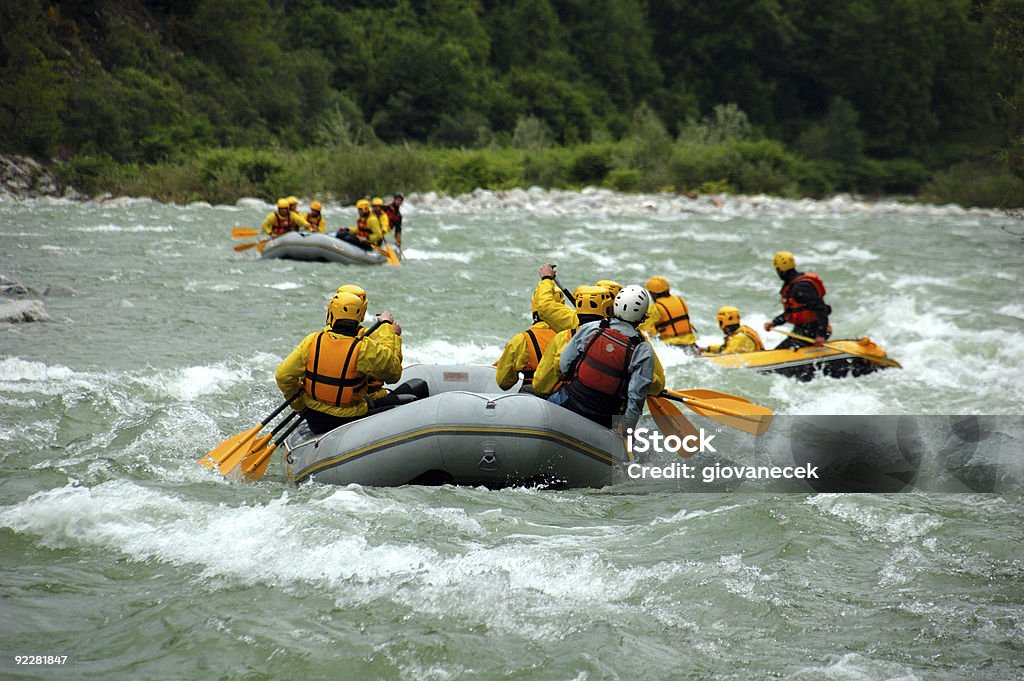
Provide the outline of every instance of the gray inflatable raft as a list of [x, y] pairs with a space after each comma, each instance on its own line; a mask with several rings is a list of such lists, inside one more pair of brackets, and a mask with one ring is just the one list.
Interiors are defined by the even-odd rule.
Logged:
[[[381, 265], [387, 262], [386, 256], [377, 250], [365, 250], [354, 244], [324, 233], [303, 231], [293, 231], [274, 238], [264, 247], [261, 254], [262, 258], [336, 262], [346, 264]], [[396, 246], [391, 247], [398, 253]]]
[[540, 485], [559, 488], [603, 486], [612, 482], [628, 458], [622, 439], [616, 433], [563, 408], [529, 394], [501, 391], [496, 384], [493, 366], [446, 365], [414, 365], [405, 369], [402, 381], [418, 377], [427, 382], [431, 396], [339, 427], [328, 433], [316, 437], [302, 424], [283, 444], [284, 479], [297, 484], [309, 479], [337, 485], [396, 486], [408, 484], [444, 484], [479, 485], [491, 488]]

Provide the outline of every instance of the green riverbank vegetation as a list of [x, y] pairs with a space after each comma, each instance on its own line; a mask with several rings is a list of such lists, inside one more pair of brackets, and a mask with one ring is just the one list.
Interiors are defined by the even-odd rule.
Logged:
[[242, 196], [275, 197], [297, 193], [349, 201], [369, 191], [435, 191], [456, 194], [479, 188], [599, 186], [629, 192], [739, 193], [821, 198], [841, 191], [970, 206], [1017, 207], [1024, 201], [1024, 0], [852, 0], [843, 4], [790, 0], [647, 2], [640, 0], [361, 0], [98, 0], [94, 2], [27, 1], [0, 5], [0, 151], [48, 159], [59, 180], [89, 194], [108, 192], [177, 201], [231, 202]]

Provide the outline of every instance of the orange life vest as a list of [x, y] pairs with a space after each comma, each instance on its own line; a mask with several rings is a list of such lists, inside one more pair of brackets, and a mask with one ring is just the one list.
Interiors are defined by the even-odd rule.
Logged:
[[294, 230], [294, 228], [292, 224], [290, 212], [287, 218], [282, 218], [279, 212], [275, 211], [274, 215], [275, 221], [271, 228], [271, 235], [280, 235]]
[[658, 307], [660, 318], [655, 327], [660, 338], [664, 339], [688, 334], [693, 332], [693, 327], [689, 320], [688, 308], [683, 300], [676, 296], [669, 295], [654, 299], [654, 304]]
[[600, 414], [620, 414], [624, 412], [628, 386], [630, 378], [629, 368], [635, 348], [644, 340], [640, 334], [630, 337], [610, 327], [606, 321], [601, 324], [600, 330], [591, 338], [575, 363], [570, 376], [569, 394], [579, 405], [592, 412]]
[[356, 369], [356, 362], [359, 352], [361, 338], [346, 336], [334, 336], [326, 331], [319, 333], [307, 354], [304, 387], [305, 394], [317, 401], [341, 407], [351, 406], [364, 398], [367, 392], [367, 376]]
[[367, 217], [360, 215], [356, 223], [356, 230], [359, 237], [364, 240], [369, 240], [371, 231], [369, 230]]
[[524, 378], [524, 384], [532, 384], [533, 378], [541, 357], [556, 333], [554, 330], [549, 328], [532, 327], [524, 331], [529, 341], [527, 345], [528, 353], [528, 362], [522, 370]]
[[784, 319], [795, 326], [800, 326], [812, 323], [818, 320], [817, 313], [790, 297], [790, 293], [797, 284], [804, 282], [811, 282], [821, 299], [825, 296], [826, 290], [822, 281], [817, 274], [809, 272], [800, 274], [784, 284], [780, 291], [784, 309]]

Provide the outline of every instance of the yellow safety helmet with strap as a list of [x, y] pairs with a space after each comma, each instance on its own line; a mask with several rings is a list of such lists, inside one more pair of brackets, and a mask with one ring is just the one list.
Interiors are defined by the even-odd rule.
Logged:
[[357, 209], [361, 211], [370, 211], [370, 202], [364, 199], [360, 199], [355, 204]]
[[573, 293], [574, 303], [579, 314], [597, 315], [603, 317], [608, 317], [614, 299], [606, 287], [596, 286], [579, 286]]
[[318, 201], [313, 201], [310, 206], [311, 210], [316, 211], [321, 211], [322, 209], [322, 204]]
[[719, 328], [723, 330], [727, 327], [740, 324], [740, 312], [738, 308], [731, 306], [722, 306], [717, 313], [717, 319]]
[[372, 206], [384, 206], [384, 204], [383, 200], [379, 197], [374, 197], [372, 200]]
[[286, 198], [289, 206], [297, 206], [298, 204], [298, 198], [293, 195]]
[[795, 259], [792, 253], [787, 251], [780, 251], [775, 254], [773, 261], [773, 265], [775, 269], [781, 272], [784, 272], [795, 269]]
[[328, 326], [333, 328], [335, 322], [343, 320], [350, 320], [358, 323], [362, 321], [365, 311], [365, 303], [357, 296], [351, 293], [343, 292], [335, 295], [329, 303], [328, 308], [326, 322]]
[[659, 276], [653, 276], [647, 282], [645, 287], [652, 295], [658, 295], [669, 292], [670, 288], [669, 283], [666, 278]]
[[288, 200], [285, 198], [278, 199], [278, 200], [276, 204], [278, 209], [285, 208], [286, 210], [289, 206]]
[[594, 285], [603, 287], [607, 289], [613, 299], [624, 286], [612, 280], [599, 280]]
[[338, 288], [335, 295], [346, 293], [354, 295], [362, 300], [362, 314], [364, 317], [368, 304], [366, 291], [357, 285], [351, 284], [345, 284]]

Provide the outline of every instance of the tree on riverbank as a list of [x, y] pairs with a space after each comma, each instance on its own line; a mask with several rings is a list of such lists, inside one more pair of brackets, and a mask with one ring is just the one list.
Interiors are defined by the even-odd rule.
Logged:
[[[322, 0], [100, 0], [88, 2], [27, 1], [0, 5], [0, 151], [59, 156], [68, 162], [64, 176], [80, 183], [130, 185], [158, 173], [166, 181], [204, 149], [232, 149], [264, 159], [239, 172], [246, 183], [262, 186], [289, 180], [290, 157], [384, 143], [391, 157], [423, 144], [416, 158], [432, 167], [420, 189], [450, 189], [471, 176], [495, 186], [511, 182], [602, 184], [622, 189], [726, 190], [818, 194], [840, 191], [915, 193], [936, 186], [936, 174], [967, 162], [973, 175], [997, 176], [991, 156], [1020, 120], [1013, 93], [1020, 97], [1008, 17], [1019, 17], [1021, 0], [992, 0], [989, 15], [981, 3], [962, 0], [863, 0], [823, 4], [806, 0], [643, 2], [639, 0], [363, 0], [357, 3]], [[738, 111], [750, 125], [743, 135], [708, 144], [688, 136], [725, 110]], [[333, 160], [327, 181], [340, 194], [339, 176], [356, 172]], [[459, 153], [493, 170], [463, 168]], [[524, 152], [527, 138], [547, 142]], [[505, 167], [517, 147], [516, 169]], [[232, 191], [222, 176], [219, 191]]]

